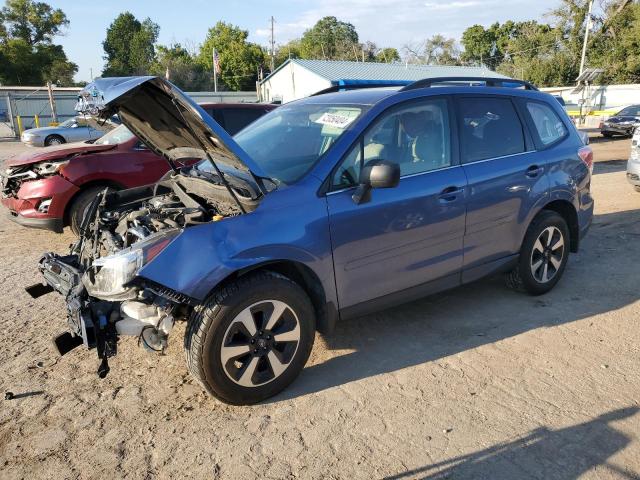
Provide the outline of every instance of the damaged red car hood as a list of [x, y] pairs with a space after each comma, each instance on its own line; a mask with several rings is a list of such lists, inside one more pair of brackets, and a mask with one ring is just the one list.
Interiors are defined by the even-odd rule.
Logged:
[[105, 151], [115, 148], [116, 145], [99, 145], [82, 142], [75, 142], [77, 143], [66, 144], [24, 152], [8, 159], [5, 163], [5, 167], [12, 167], [28, 165], [52, 160], [62, 159], [71, 155]]

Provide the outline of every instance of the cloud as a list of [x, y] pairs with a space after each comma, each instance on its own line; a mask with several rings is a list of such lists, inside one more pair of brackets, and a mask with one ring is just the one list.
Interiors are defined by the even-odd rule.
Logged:
[[[399, 48], [408, 43], [423, 40], [436, 34], [459, 38], [466, 28], [475, 24], [488, 25], [497, 21], [538, 19], [554, 5], [556, 0], [541, 0], [534, 2], [527, 0], [511, 0], [507, 3], [502, 0], [361, 0], [324, 0], [320, 2], [308, 0], [299, 0], [291, 3], [294, 8], [276, 18], [275, 31], [276, 43], [283, 44], [294, 38], [299, 37], [322, 17], [330, 15], [354, 24], [362, 41], [371, 40], [381, 46], [391, 46]], [[270, 38], [270, 29], [259, 28], [253, 32], [259, 42]]]

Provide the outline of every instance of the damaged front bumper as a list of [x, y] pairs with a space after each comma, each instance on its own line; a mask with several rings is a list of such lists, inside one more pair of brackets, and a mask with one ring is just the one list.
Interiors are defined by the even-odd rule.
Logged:
[[100, 362], [97, 373], [103, 379], [109, 371], [108, 359], [117, 354], [117, 343], [119, 335], [128, 335], [137, 336], [139, 341], [150, 351], [162, 352], [166, 347], [168, 336], [174, 324], [174, 315], [180, 306], [174, 300], [157, 292], [161, 289], [140, 287], [136, 299], [121, 301], [106, 301], [90, 296], [83, 283], [83, 273], [76, 255], [62, 256], [48, 252], [40, 259], [39, 268], [46, 282], [26, 288], [27, 292], [34, 298], [56, 291], [66, 299], [68, 331], [56, 337], [54, 343], [59, 353], [63, 355], [81, 345], [91, 349], [95, 348]]

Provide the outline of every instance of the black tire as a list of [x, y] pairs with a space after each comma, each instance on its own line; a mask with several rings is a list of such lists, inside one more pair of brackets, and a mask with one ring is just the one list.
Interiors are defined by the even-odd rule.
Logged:
[[634, 187], [635, 191], [640, 193], [640, 186], [638, 185], [634, 185]]
[[[506, 275], [506, 284], [515, 290], [526, 292], [533, 295], [540, 295], [548, 292], [555, 286], [562, 276], [567, 264], [570, 248], [570, 236], [567, 224], [563, 217], [556, 212], [544, 210], [538, 214], [529, 227], [522, 244], [517, 266]], [[551, 242], [551, 247], [558, 245], [556, 233], [562, 236], [562, 254], [558, 264], [559, 250], [547, 252], [546, 247], [544, 252], [539, 250], [540, 246], [545, 247], [544, 242], [538, 245], [536, 243], [545, 230], [547, 236], [549, 231], [553, 232], [553, 238]], [[543, 261], [542, 265], [533, 274], [538, 261]], [[546, 271], [544, 264], [547, 263]], [[554, 263], [559, 266], [554, 267]], [[546, 276], [547, 280], [543, 281]]]
[[606, 138], [613, 138], [614, 135], [612, 133], [606, 132], [602, 132], [602, 136]]
[[86, 210], [95, 197], [109, 187], [103, 186], [93, 186], [82, 191], [76, 196], [68, 210], [68, 220], [70, 228], [75, 235], [79, 235], [82, 222]]
[[44, 144], [45, 146], [58, 145], [66, 143], [65, 139], [62, 136], [58, 135], [49, 135], [49, 136], [45, 138]]
[[[211, 395], [226, 403], [237, 405], [247, 405], [259, 402], [275, 395], [287, 387], [301, 372], [311, 352], [315, 336], [315, 313], [309, 298], [300, 286], [286, 277], [270, 271], [262, 271], [247, 275], [214, 292], [203, 305], [195, 308], [189, 320], [184, 342], [187, 366], [191, 373]], [[241, 313], [246, 312], [249, 307], [256, 308], [271, 301], [283, 302], [290, 309], [276, 321], [275, 326], [296, 318], [299, 326], [299, 341], [295, 342], [286, 342], [290, 357], [281, 373], [277, 376], [268, 357], [259, 358], [258, 348], [251, 350], [240, 357], [230, 357], [224, 365], [222, 360], [223, 342], [228, 344], [223, 348], [228, 348], [230, 337]], [[243, 386], [231, 378], [231, 373], [237, 373], [241, 380], [246, 377], [241, 372], [248, 372], [253, 360], [258, 366], [251, 371], [267, 377], [267, 382], [251, 386]], [[249, 339], [261, 334], [270, 317], [251, 315], [256, 329], [255, 336], [240, 340], [241, 347], [249, 343]], [[274, 327], [272, 349], [286, 348], [275, 341], [278, 330]], [[242, 324], [235, 335], [243, 336]], [[254, 349], [251, 344], [247, 348]], [[255, 374], [249, 380], [254, 380]]]

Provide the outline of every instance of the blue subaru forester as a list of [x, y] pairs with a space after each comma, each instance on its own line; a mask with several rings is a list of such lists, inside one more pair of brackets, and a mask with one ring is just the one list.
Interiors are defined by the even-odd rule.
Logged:
[[101, 120], [117, 113], [125, 125], [173, 167], [157, 184], [123, 191], [104, 191], [86, 210], [80, 237], [68, 255], [45, 254], [39, 265], [46, 282], [27, 289], [35, 297], [55, 290], [65, 295], [70, 330], [55, 339], [61, 354], [81, 344], [98, 350], [100, 376], [106, 375], [120, 335], [135, 335], [150, 350], [163, 351], [175, 321], [188, 321], [184, 342], [189, 370], [211, 394], [228, 403], [249, 405], [280, 392], [300, 373], [312, 349], [315, 332], [330, 333], [336, 322], [471, 282], [493, 273], [506, 273], [508, 286], [536, 295], [550, 291], [561, 278], [571, 252], [576, 252], [591, 222], [594, 204], [590, 191], [593, 158], [558, 101], [527, 83], [502, 79], [427, 79], [399, 88], [371, 88], [322, 94], [283, 105], [260, 119], [232, 138], [183, 92], [159, 77], [99, 78], [80, 94], [77, 110]]

